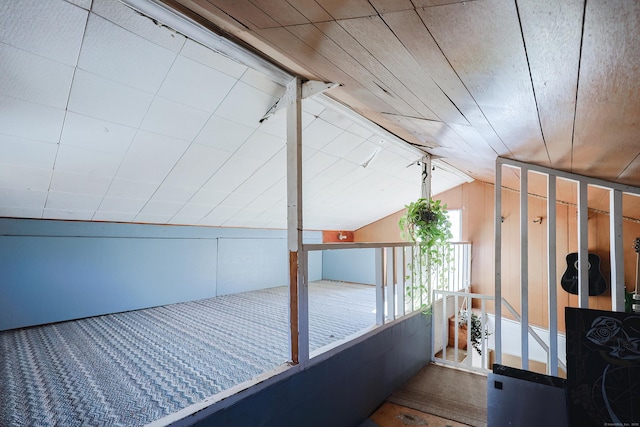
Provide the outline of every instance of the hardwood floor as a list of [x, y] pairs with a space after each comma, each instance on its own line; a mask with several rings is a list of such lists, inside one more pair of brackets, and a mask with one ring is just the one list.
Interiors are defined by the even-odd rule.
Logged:
[[436, 415], [426, 413], [413, 409], [387, 402], [374, 413], [369, 419], [374, 423], [370, 426], [383, 427], [425, 426], [434, 427], [469, 427], [468, 425], [436, 416]]

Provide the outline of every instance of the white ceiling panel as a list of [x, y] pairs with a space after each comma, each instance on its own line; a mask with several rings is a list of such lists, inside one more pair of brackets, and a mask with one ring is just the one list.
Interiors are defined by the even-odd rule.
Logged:
[[55, 170], [59, 171], [83, 174], [98, 175], [110, 177], [114, 175], [118, 168], [122, 159], [121, 156], [116, 156], [102, 152], [83, 148], [65, 145], [60, 145], [56, 159]]
[[346, 154], [350, 152], [365, 141], [365, 139], [357, 135], [351, 133], [346, 131], [339, 135], [321, 149], [322, 151], [326, 153], [337, 157], [344, 158]]
[[21, 166], [8, 165], [0, 165], [0, 187], [22, 190], [39, 190], [44, 191], [48, 190], [51, 179], [52, 171], [51, 169], [44, 169]]
[[238, 82], [233, 88], [225, 99], [216, 111], [216, 114], [226, 119], [255, 128], [259, 126], [259, 121], [276, 101], [278, 98], [278, 94], [267, 94], [242, 82]]
[[53, 191], [49, 191], [45, 207], [47, 209], [77, 211], [89, 211], [94, 212], [98, 207], [103, 197], [96, 195], [92, 195], [68, 193]]
[[49, 208], [43, 210], [43, 218], [52, 219], [67, 220], [88, 221], [92, 220], [94, 212], [92, 211], [86, 211], [66, 209], [47, 209]]
[[303, 162], [303, 179], [306, 183], [311, 180], [328, 167], [340, 159], [331, 155], [318, 151], [311, 156], [307, 160]]
[[116, 82], [151, 93], [156, 93], [176, 57], [176, 53], [136, 35], [92, 13], [89, 18], [78, 65], [82, 69]]
[[238, 80], [223, 73], [180, 55], [174, 62], [157, 95], [199, 109], [212, 114]]
[[109, 212], [98, 211], [93, 215], [92, 220], [95, 221], [122, 222], [127, 222], [125, 223], [133, 222], [137, 214], [135, 213], [110, 212]]
[[117, 212], [122, 213], [135, 214], [139, 213], [146, 203], [148, 199], [128, 199], [112, 197], [104, 197], [99, 205], [98, 212]]
[[94, 174], [79, 174], [60, 171], [54, 171], [51, 181], [50, 190], [60, 192], [84, 194], [90, 194], [101, 195], [105, 194], [111, 183], [111, 177], [107, 177]]
[[88, 12], [67, 2], [61, 1], [21, 0], [3, 0], [0, 4], [0, 42], [2, 42], [68, 65], [75, 66], [78, 58]]
[[213, 51], [192, 40], [188, 40], [184, 45], [180, 53], [184, 56], [193, 60], [237, 79], [241, 77], [248, 68], [244, 65], [221, 54]]
[[84, 9], [88, 10], [91, 8], [91, 4], [92, 0], [65, 0]]
[[207, 122], [194, 141], [199, 144], [210, 146], [224, 151], [234, 152], [257, 130], [253, 127], [249, 127], [223, 118], [216, 115], [212, 115]]
[[229, 192], [201, 189], [189, 200], [189, 204], [194, 204], [207, 205], [212, 208], [219, 204], [223, 200], [228, 197], [231, 193]]
[[33, 209], [43, 209], [47, 195], [47, 191], [43, 191], [23, 189], [5, 188], [0, 188], [0, 206]]
[[171, 219], [172, 215], [166, 215], [144, 214], [141, 213], [136, 215], [133, 222], [140, 223], [148, 223], [163, 224], [167, 224], [170, 219]]
[[303, 130], [303, 145], [317, 150], [320, 150], [335, 138], [343, 132], [343, 129], [333, 125], [318, 117]]
[[4, 44], [0, 43], [0, 76], [0, 94], [60, 109], [65, 109], [67, 103], [74, 70], [74, 67]]
[[260, 131], [255, 131], [237, 151], [236, 154], [242, 157], [251, 158], [264, 161], [268, 160], [282, 150], [283, 150], [286, 145], [286, 140]]
[[198, 190], [198, 187], [189, 187], [168, 185], [166, 181], [160, 185], [152, 197], [152, 200], [162, 201], [173, 202], [185, 203], [190, 200], [193, 196]]
[[134, 139], [118, 171], [117, 178], [134, 181], [151, 182], [159, 183], [163, 181], [188, 147], [190, 143], [178, 139], [143, 131], [139, 131]]
[[141, 126], [141, 129], [175, 138], [191, 141], [196, 137], [205, 124], [209, 117], [209, 113], [166, 99], [157, 96], [152, 103], [146, 116]]
[[0, 133], [49, 142], [57, 143], [59, 140], [65, 113], [64, 109], [57, 109], [0, 95]]
[[166, 178], [164, 183], [173, 186], [192, 187], [199, 188], [231, 157], [231, 153], [210, 147], [197, 144], [191, 144], [174, 167]]
[[101, 120], [71, 112], [68, 112], [66, 116], [61, 139], [62, 144], [94, 150], [114, 155], [123, 156], [126, 152], [137, 130], [136, 128], [120, 125], [116, 123]]
[[139, 181], [116, 178], [112, 181], [106, 196], [120, 198], [142, 199], [148, 200], [155, 192], [159, 185], [158, 183]]
[[153, 95], [106, 79], [91, 73], [78, 69], [74, 77], [69, 103], [68, 110], [96, 118], [129, 126], [138, 127], [144, 118], [153, 99]]
[[12, 207], [2, 206], [0, 201], [0, 217], [4, 217], [27, 218], [41, 218], [43, 213], [43, 208]]
[[58, 147], [55, 143], [45, 142], [8, 135], [0, 134], [0, 164], [29, 167], [52, 170]]
[[176, 53], [180, 52], [187, 39], [182, 35], [167, 27], [159, 26], [150, 19], [140, 14], [135, 13], [131, 13], [131, 9], [119, 0], [93, 0], [92, 11], [96, 14], [137, 35], [160, 46], [170, 50]]
[[274, 82], [263, 74], [253, 69], [249, 68], [245, 72], [240, 79], [240, 81], [267, 94], [280, 98], [285, 92], [285, 88], [282, 86]]
[[239, 156], [233, 156], [210, 178], [204, 186], [205, 189], [226, 192], [232, 192], [255, 172], [256, 169], [264, 163], [263, 161], [251, 158], [243, 158]]
[[148, 215], [167, 215], [170, 217], [176, 214], [181, 207], [182, 207], [182, 203], [175, 202], [171, 202], [155, 200], [149, 200], [141, 210], [141, 214]]
[[183, 205], [181, 209], [176, 213], [176, 217], [181, 218], [195, 218], [200, 219], [207, 215], [213, 208], [213, 206], [206, 204], [187, 203]]

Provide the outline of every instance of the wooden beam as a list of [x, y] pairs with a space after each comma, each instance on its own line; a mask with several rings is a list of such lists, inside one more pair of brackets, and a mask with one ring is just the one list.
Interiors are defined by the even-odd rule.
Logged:
[[502, 327], [502, 300], [501, 277], [501, 249], [502, 235], [501, 231], [502, 223], [502, 166], [501, 160], [499, 157], [496, 162], [495, 180], [495, 184], [494, 188], [495, 192], [494, 229], [495, 234], [494, 239], [495, 246], [494, 247], [495, 262], [494, 266], [495, 282], [495, 351], [496, 349], [495, 361], [498, 365], [502, 363], [502, 333], [501, 335]]
[[547, 275], [548, 283], [548, 315], [550, 339], [549, 344], [548, 373], [553, 376], [558, 376], [558, 339], [557, 335], [558, 329], [557, 296], [557, 276], [556, 241], [557, 237], [556, 222], [557, 217], [556, 206], [556, 179], [555, 175], [548, 175], [547, 204], [547, 245], [548, 267]]
[[521, 350], [522, 370], [529, 370], [528, 321], [528, 313], [529, 307], [528, 288], [528, 168], [521, 169], [520, 200], [520, 246], [521, 268], [521, 276], [520, 280], [521, 284], [520, 294], [521, 308]]
[[302, 214], [302, 98], [302, 85], [301, 80], [298, 76], [288, 84], [286, 90], [287, 128], [287, 236], [290, 264], [290, 282], [289, 287], [290, 295], [291, 357], [294, 364], [306, 362], [309, 358], [308, 321], [307, 255], [302, 246], [302, 233], [303, 229]]
[[589, 308], [589, 279], [588, 272], [589, 268], [588, 259], [588, 207], [587, 203], [588, 193], [588, 183], [582, 180], [578, 184], [578, 295], [580, 308]]
[[610, 253], [611, 279], [612, 311], [625, 312], [625, 291], [624, 270], [622, 213], [622, 193], [618, 190], [610, 190]]

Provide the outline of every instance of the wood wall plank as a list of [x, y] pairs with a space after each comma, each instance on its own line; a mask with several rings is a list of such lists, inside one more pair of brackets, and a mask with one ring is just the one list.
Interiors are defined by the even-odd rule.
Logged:
[[458, 3], [446, 6], [426, 8], [418, 11], [423, 21], [493, 128], [508, 148], [514, 158], [548, 166], [549, 162], [545, 146], [541, 135], [537, 112], [516, 10], [514, 3], [506, 0], [491, 0], [480, 2]]
[[370, 0], [371, 3], [377, 11], [379, 13], [383, 13], [408, 10], [413, 10], [414, 6], [411, 0]]
[[297, 10], [301, 13], [311, 22], [319, 22], [333, 20], [332, 16], [314, 0], [287, 0], [287, 2], [293, 6]]
[[535, 2], [521, 1], [517, 2], [529, 64], [545, 141], [551, 161], [551, 167], [569, 171], [571, 167], [571, 154], [580, 51], [582, 31], [582, 20], [584, 0], [569, 0], [559, 2], [555, 0], [544, 0]]
[[297, 25], [302, 24], [309, 23], [309, 20], [286, 0], [251, 0], [249, 1], [274, 20], [281, 26]]
[[[335, 70], [341, 70], [338, 75], [341, 79], [338, 83], [349, 86], [355, 84], [365, 87], [382, 102], [371, 106], [370, 109], [375, 109], [379, 111], [393, 111], [399, 114], [419, 114], [403, 98], [391, 96], [383, 90], [385, 84], [374, 75], [368, 68], [353, 60], [353, 58], [345, 49], [348, 45], [339, 44], [321, 30], [325, 25], [318, 26], [314, 25], [300, 25], [287, 29], [312, 50], [304, 57], [310, 67], [320, 62], [333, 78]], [[315, 58], [319, 54], [322, 58]], [[327, 65], [332, 63], [333, 67]]]
[[206, 0], [210, 3], [250, 29], [277, 27], [279, 23], [258, 7], [249, 1], [223, 0]]
[[640, 3], [632, 1], [603, 1], [587, 2], [578, 94], [573, 159], [573, 172], [615, 180], [640, 153], [638, 142], [638, 118], [640, 114], [640, 80], [637, 73], [640, 68], [640, 34], [637, 30], [640, 26]]
[[[423, 107], [418, 109], [419, 105], [414, 106], [420, 113], [426, 108], [436, 114], [438, 120], [448, 123], [469, 124], [466, 119], [432, 79], [421, 67], [379, 16], [337, 21], [355, 40], [375, 58], [413, 93], [423, 103]], [[427, 31], [423, 26], [422, 31]]]
[[316, 0], [316, 2], [336, 20], [345, 19], [350, 19], [360, 17], [375, 15], [376, 11], [367, 0], [351, 0], [347, 1], [341, 0]]
[[[494, 159], [497, 153], [504, 153], [508, 151], [504, 144], [489, 125], [484, 115], [467, 89], [457, 75], [418, 15], [416, 11], [405, 11], [401, 12], [383, 14], [382, 18], [400, 41], [416, 60], [421, 68], [425, 70], [438, 86], [465, 117], [472, 126], [450, 126], [458, 133], [481, 152], [491, 153]], [[475, 135], [460, 132], [464, 127], [474, 131]]]
[[426, 119], [433, 120], [439, 120], [437, 116], [417, 98], [415, 94], [393, 75], [388, 69], [369, 52], [337, 22], [324, 22], [315, 24], [321, 31], [349, 54], [357, 63], [361, 65], [374, 75], [378, 81], [384, 82], [383, 89], [388, 92], [388, 96], [403, 100], [415, 111], [415, 116], [420, 116]]

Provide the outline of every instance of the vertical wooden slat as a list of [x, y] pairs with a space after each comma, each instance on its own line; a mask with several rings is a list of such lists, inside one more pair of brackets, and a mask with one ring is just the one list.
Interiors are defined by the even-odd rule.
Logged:
[[376, 324], [380, 325], [384, 324], [384, 248], [375, 248], [375, 274], [376, 296]]
[[394, 296], [395, 286], [394, 281], [395, 283], [394, 266], [395, 256], [394, 251], [392, 247], [385, 248], [386, 254], [386, 308], [387, 318], [389, 322], [395, 319], [395, 300]]
[[443, 295], [442, 302], [442, 337], [443, 353], [442, 358], [447, 361], [447, 355], [446, 355], [448, 343], [448, 328], [447, 305], [447, 295]]
[[487, 368], [487, 348], [486, 337], [487, 339], [486, 332], [486, 325], [485, 321], [487, 317], [486, 316], [486, 302], [485, 298], [481, 298], [481, 325], [482, 323], [481, 337], [482, 347], [481, 345], [482, 355], [481, 362], [483, 370]]
[[502, 163], [499, 157], [496, 162], [495, 188], [494, 231], [495, 235], [494, 239], [495, 245], [495, 262], [494, 266], [495, 282], [495, 348], [496, 354], [495, 359], [497, 364], [502, 364], [502, 336], [501, 332], [502, 328], [502, 299], [501, 276], [501, 265], [502, 217]]
[[556, 249], [556, 221], [557, 217], [556, 210], [556, 179], [555, 175], [548, 175], [547, 204], [547, 245], [548, 267], [547, 275], [548, 283], [548, 317], [550, 338], [549, 345], [549, 354], [548, 373], [553, 376], [558, 376], [558, 341], [557, 337], [558, 327], [557, 298], [557, 281], [556, 272], [557, 268]]
[[405, 279], [405, 247], [395, 247], [396, 259], [396, 280], [397, 286], [396, 293], [397, 297], [398, 315], [400, 316], [404, 316], [406, 312], [405, 309], [405, 294], [406, 290]]
[[588, 192], [588, 184], [584, 181], [579, 181], [578, 202], [578, 295], [580, 308], [589, 308], [588, 275], [588, 208], [587, 202]]
[[290, 300], [290, 323], [291, 357], [294, 364], [306, 361], [309, 357], [308, 338], [308, 302], [306, 288], [306, 256], [299, 256], [299, 252], [302, 248], [302, 139], [301, 112], [302, 100], [301, 96], [302, 86], [300, 78], [295, 78], [288, 84], [286, 89], [287, 131], [287, 236], [290, 264], [290, 282], [289, 286]]
[[624, 270], [623, 244], [622, 233], [622, 192], [619, 190], [610, 190], [610, 254], [611, 276], [612, 311], [625, 312], [625, 293]]
[[520, 279], [521, 287], [520, 291], [521, 311], [521, 351], [522, 369], [527, 371], [529, 366], [528, 333], [529, 310], [528, 303], [529, 298], [528, 291], [528, 197], [528, 169], [522, 167], [521, 171], [520, 182], [520, 244], [521, 270], [521, 275]]

